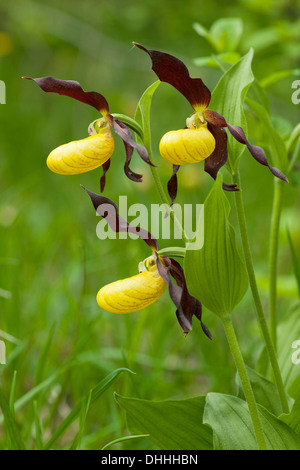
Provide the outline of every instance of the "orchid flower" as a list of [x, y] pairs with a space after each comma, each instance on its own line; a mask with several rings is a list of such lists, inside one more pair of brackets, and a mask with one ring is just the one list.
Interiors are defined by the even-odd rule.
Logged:
[[129, 128], [121, 121], [113, 117], [109, 112], [109, 106], [107, 101], [104, 96], [96, 92], [85, 92], [78, 82], [69, 80], [61, 80], [51, 77], [34, 78], [24, 77], [35, 82], [43, 91], [56, 93], [70, 97], [96, 108], [103, 116], [91, 123], [88, 128], [88, 132], [89, 136], [83, 139], [66, 143], [52, 150], [47, 159], [47, 165], [52, 172], [64, 175], [73, 175], [87, 172], [102, 166], [103, 170], [103, 175], [100, 181], [101, 193], [104, 189], [105, 183], [105, 175], [110, 165], [110, 158], [112, 155], [115, 147], [112, 129], [120, 136], [124, 143], [126, 152], [126, 159], [124, 167], [124, 172], [129, 179], [136, 182], [142, 182], [142, 175], [133, 172], [129, 166], [134, 149], [136, 149], [141, 158], [150, 165], [154, 165], [150, 162], [147, 151], [144, 146], [137, 144], [133, 139]]
[[157, 301], [163, 294], [166, 286], [168, 286], [169, 294], [176, 307], [177, 320], [186, 335], [192, 328], [192, 317], [194, 316], [198, 319], [205, 334], [212, 340], [210, 332], [202, 321], [202, 302], [189, 294], [183, 269], [177, 261], [167, 256], [159, 255], [159, 248], [157, 240], [147, 231], [142, 228], [133, 226], [120, 216], [118, 212], [118, 206], [108, 198], [89, 191], [84, 188], [90, 198], [97, 213], [106, 220], [114, 232], [121, 232], [134, 233], [144, 240], [152, 251], [151, 255], [139, 264], [139, 273], [131, 277], [113, 282], [101, 288], [97, 295], [97, 302], [99, 306], [108, 312], [122, 314], [134, 312], [142, 309]]
[[[242, 128], [238, 126], [230, 125], [223, 116], [212, 110], [208, 109], [211, 97], [210, 91], [200, 78], [191, 78], [188, 69], [182, 61], [172, 55], [155, 50], [149, 50], [134, 41], [135, 46], [144, 51], [150, 56], [152, 63], [152, 69], [160, 80], [173, 86], [187, 99], [194, 110], [193, 114], [186, 120], [186, 129], [168, 131], [161, 139], [159, 149], [163, 158], [173, 164], [173, 173], [168, 185], [168, 190], [173, 203], [176, 196], [177, 186], [177, 173], [181, 165], [205, 160], [204, 170], [215, 179], [219, 170], [227, 162], [227, 132], [223, 129], [227, 127], [232, 136], [240, 143], [246, 145], [252, 156], [261, 164], [267, 166], [276, 177], [288, 182], [284, 174], [279, 170], [269, 165], [263, 149], [249, 143]], [[223, 188], [230, 191], [238, 190], [235, 184], [223, 184]]]

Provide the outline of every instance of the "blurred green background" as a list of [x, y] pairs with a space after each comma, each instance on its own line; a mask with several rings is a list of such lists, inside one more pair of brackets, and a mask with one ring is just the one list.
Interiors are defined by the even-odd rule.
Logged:
[[[189, 0], [109, 1], [15, 1], [13, 5], [0, 0], [0, 79], [6, 83], [6, 104], [0, 107], [1, 140], [0, 145], [0, 326], [7, 348], [7, 366], [0, 366], [0, 385], [8, 395], [16, 369], [16, 399], [64, 365], [74, 363], [58, 380], [40, 394], [38, 404], [46, 439], [80, 397], [110, 371], [121, 366], [130, 367], [137, 375], [120, 377], [114, 388], [123, 395], [156, 400], [202, 395], [209, 391], [234, 392], [234, 367], [219, 320], [205, 309], [203, 319], [213, 334], [213, 343], [206, 339], [196, 321], [192, 332], [185, 338], [176, 320], [174, 307], [166, 293], [157, 303], [141, 312], [125, 316], [113, 315], [100, 310], [95, 302], [96, 293], [103, 284], [137, 273], [137, 263], [151, 254], [142, 240], [102, 241], [95, 236], [98, 219], [80, 184], [95, 192], [99, 191], [101, 169], [77, 176], [53, 175], [46, 167], [46, 157], [52, 149], [63, 143], [86, 137], [88, 124], [98, 117], [97, 112], [84, 104], [53, 94], [45, 94], [32, 82], [21, 80], [22, 76], [51, 76], [79, 81], [84, 89], [98, 91], [108, 99], [111, 112], [133, 116], [141, 94], [157, 78], [151, 70], [149, 56], [132, 47], [132, 41], [176, 55], [184, 61], [194, 77], [200, 76], [212, 91], [221, 75], [219, 68], [197, 65], [194, 60], [215, 54], [216, 50], [192, 27], [196, 21], [208, 28], [221, 17], [240, 17], [243, 23], [243, 33], [236, 51], [242, 54], [254, 47], [253, 71], [259, 81], [273, 73], [300, 67], [299, 40], [300, 33], [299, 2], [282, 0], [242, 0], [229, 2]], [[260, 166], [245, 152], [240, 162], [250, 239], [261, 292], [267, 309], [267, 285], [268, 235], [274, 180], [266, 168]], [[165, 187], [172, 168], [158, 156], [159, 138], [168, 130], [183, 127], [191, 109], [181, 95], [169, 86], [162, 84], [154, 96], [152, 110], [153, 151]], [[118, 202], [119, 195], [128, 195], [128, 203], [160, 203], [149, 169], [135, 153], [131, 167], [145, 176], [143, 184], [132, 183], [122, 173], [125, 159], [123, 142], [116, 136], [116, 145], [104, 195]], [[296, 177], [285, 191], [279, 267], [280, 316], [298, 295], [285, 231], [288, 226], [295, 240], [299, 240], [299, 195]], [[87, 416], [82, 447], [98, 449], [112, 439], [126, 434], [126, 423], [109, 389]], [[258, 359], [262, 342], [249, 292], [236, 312], [235, 319], [245, 358], [250, 366]], [[291, 74], [267, 88], [273, 114], [278, 117], [282, 133], [288, 134], [299, 120], [299, 107], [291, 103], [291, 83], [298, 78]], [[203, 202], [213, 183], [201, 164], [180, 169], [178, 203]], [[29, 448], [34, 447], [33, 408], [30, 404], [18, 411], [16, 418]], [[59, 446], [68, 446], [76, 432], [76, 422], [60, 442]], [[233, 194], [226, 194], [232, 205], [232, 222], [235, 223]], [[149, 446], [146, 439], [125, 446]], [[49, 333], [53, 340], [45, 350]], [[167, 241], [161, 240], [160, 247], [167, 246]], [[224, 178], [230, 179], [225, 169]]]

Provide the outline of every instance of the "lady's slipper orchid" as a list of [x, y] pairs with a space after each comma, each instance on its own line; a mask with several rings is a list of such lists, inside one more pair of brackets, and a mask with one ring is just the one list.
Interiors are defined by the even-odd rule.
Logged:
[[97, 295], [97, 302], [100, 307], [109, 312], [116, 313], [128, 313], [137, 311], [150, 305], [159, 299], [162, 295], [167, 284], [169, 290], [169, 294], [176, 307], [176, 312], [177, 320], [186, 335], [192, 328], [192, 317], [194, 316], [200, 321], [202, 329], [207, 336], [212, 339], [211, 335], [207, 327], [202, 323], [202, 307], [201, 302], [189, 294], [186, 283], [184, 272], [180, 264], [173, 259], [166, 256], [159, 255], [158, 251], [159, 249], [157, 241], [149, 232], [139, 227], [135, 227], [130, 224], [118, 214], [118, 206], [111, 200], [103, 196], [91, 192], [84, 188], [90, 197], [94, 207], [98, 214], [106, 220], [114, 232], [123, 232], [134, 233], [144, 240], [152, 250], [153, 254], [143, 262], [139, 264], [139, 274], [125, 279], [116, 281], [101, 288]]
[[97, 295], [97, 302], [100, 307], [109, 312], [122, 314], [123, 313], [131, 313], [142, 309], [150, 305], [160, 298], [165, 291], [166, 283], [160, 275], [152, 256], [152, 261], [147, 260], [148, 268], [139, 272], [139, 274], [133, 276], [125, 279], [116, 281], [101, 288]]
[[[160, 144], [160, 152], [162, 157], [173, 164], [173, 173], [168, 185], [168, 190], [173, 203], [176, 196], [177, 186], [177, 179], [176, 174], [181, 165], [205, 160], [204, 170], [215, 179], [219, 170], [227, 162], [227, 140], [226, 127], [235, 139], [242, 144], [246, 145], [252, 156], [261, 164], [267, 166], [276, 177], [288, 182], [284, 174], [279, 170], [269, 165], [263, 149], [248, 142], [242, 128], [228, 124], [224, 117], [214, 111], [208, 109], [211, 97], [211, 93], [200, 78], [191, 78], [188, 70], [184, 63], [177, 58], [169, 54], [154, 50], [149, 50], [137, 43], [132, 43], [137, 47], [143, 50], [150, 56], [152, 63], [152, 68], [160, 80], [170, 84], [174, 87], [188, 100], [195, 112], [186, 122], [186, 128], [169, 132], [162, 137]], [[223, 188], [230, 191], [237, 191], [236, 185], [223, 184]]]
[[111, 130], [112, 128], [122, 139], [124, 143], [126, 152], [126, 159], [124, 167], [124, 171], [127, 177], [133, 181], [138, 182], [142, 182], [142, 175], [133, 172], [129, 166], [134, 149], [136, 149], [141, 158], [150, 165], [154, 165], [150, 162], [147, 150], [143, 146], [138, 144], [133, 140], [130, 130], [124, 123], [119, 120], [114, 118], [109, 112], [109, 106], [104, 96], [96, 92], [85, 92], [77, 81], [61, 80], [51, 77], [35, 78], [23, 77], [35, 81], [42, 90], [46, 92], [53, 92], [70, 97], [87, 104], [95, 108], [104, 116], [90, 124], [88, 130], [89, 136], [81, 140], [71, 142], [62, 145], [53, 150], [49, 155], [47, 159], [47, 165], [51, 171], [63, 175], [71, 175], [85, 173], [98, 167], [102, 166], [103, 170], [103, 175], [100, 181], [101, 193], [105, 185], [105, 175], [110, 165], [110, 159], [115, 149], [114, 139]]

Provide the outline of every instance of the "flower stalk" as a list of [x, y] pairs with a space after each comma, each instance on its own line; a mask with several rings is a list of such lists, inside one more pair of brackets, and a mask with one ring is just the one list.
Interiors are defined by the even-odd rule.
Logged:
[[[235, 198], [240, 231], [244, 255], [247, 270], [249, 278], [250, 287], [255, 305], [257, 316], [262, 332], [274, 375], [274, 377], [281, 403], [283, 412], [288, 413], [289, 409], [282, 379], [275, 351], [267, 324], [264, 313], [257, 285], [253, 264], [246, 222], [243, 200], [241, 191], [235, 192]], [[233, 181], [241, 189], [241, 182], [239, 172], [232, 174]]]
[[259, 450], [267, 450], [266, 443], [258, 410], [253, 391], [246, 369], [244, 361], [239, 345], [235, 332], [233, 324], [230, 315], [222, 317], [224, 328], [231, 351], [234, 358], [235, 363], [242, 385], [244, 393], [248, 406]]
[[269, 264], [269, 311], [270, 333], [275, 351], [277, 350], [277, 264], [278, 254], [279, 232], [280, 221], [284, 192], [284, 186], [283, 182], [276, 179], [274, 182], [274, 189], [273, 204], [271, 222], [270, 241]]

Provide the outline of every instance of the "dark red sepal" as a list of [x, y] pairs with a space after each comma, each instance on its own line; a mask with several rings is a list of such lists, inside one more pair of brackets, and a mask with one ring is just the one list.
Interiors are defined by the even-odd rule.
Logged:
[[[177, 308], [176, 312], [177, 320], [186, 335], [192, 328], [192, 317], [195, 316], [200, 321], [202, 329], [207, 336], [212, 339], [211, 334], [206, 326], [202, 323], [202, 305], [199, 300], [189, 294], [187, 287], [183, 269], [179, 263], [173, 259], [168, 257], [161, 257], [163, 262], [161, 262], [157, 254], [157, 266], [159, 273], [168, 285], [171, 299]], [[175, 279], [176, 284], [172, 281], [171, 276]]]
[[65, 95], [87, 104], [95, 108], [103, 114], [107, 114], [109, 111], [109, 106], [104, 96], [96, 92], [85, 92], [77, 81], [67, 80], [62, 80], [51, 77], [34, 78], [26, 77], [22, 77], [26, 79], [33, 80], [43, 91], [48, 92], [57, 93], [61, 95]]
[[180, 167], [180, 165], [173, 165], [173, 170], [172, 175], [170, 179], [167, 184], [167, 187], [169, 195], [171, 199], [171, 203], [170, 207], [172, 207], [177, 195], [178, 184], [177, 183], [177, 173]]
[[143, 239], [152, 250], [156, 252], [159, 249], [157, 240], [153, 237], [151, 233], [147, 231], [140, 227], [136, 227], [131, 225], [123, 218], [119, 214], [119, 210], [117, 204], [108, 198], [89, 191], [83, 185], [82, 187], [89, 196], [97, 213], [106, 220], [114, 232], [118, 233], [121, 232], [133, 233]]
[[204, 115], [207, 121], [213, 125], [219, 127], [227, 127], [227, 123], [224, 117], [215, 111], [206, 109], [204, 112]]
[[121, 137], [124, 142], [133, 148], [135, 148], [142, 159], [148, 164], [152, 166], [156, 166], [150, 161], [148, 153], [145, 147], [135, 142], [127, 125], [120, 121], [121, 120], [113, 119], [112, 124], [114, 131]]
[[102, 166], [103, 173], [100, 179], [100, 188], [101, 194], [104, 190], [106, 181], [106, 174], [110, 167], [111, 160], [110, 159], [106, 161]]
[[[208, 122], [208, 127], [209, 131], [213, 134], [216, 142], [215, 148], [213, 152], [209, 157], [205, 159], [204, 170], [206, 172], [214, 179], [216, 179], [218, 172], [222, 166], [226, 163], [228, 154], [227, 145], [227, 135], [226, 131], [222, 128]], [[236, 186], [236, 184], [229, 184], [223, 183], [222, 186], [224, 190], [231, 191], [235, 191], [239, 190]]]
[[129, 164], [130, 164], [133, 153], [134, 150], [132, 146], [127, 143], [128, 142], [123, 141], [125, 147], [126, 155], [126, 159], [124, 167], [124, 172], [127, 177], [131, 180], [135, 182], [142, 182], [142, 175], [134, 172], [130, 169]]
[[[249, 143], [242, 128], [238, 126], [233, 126], [227, 123], [224, 117], [214, 111], [210, 110], [205, 110], [204, 113], [206, 119], [210, 125], [215, 126], [222, 128], [227, 127], [232, 136], [240, 143], [246, 145], [248, 150], [255, 159], [261, 164], [269, 168], [273, 175], [281, 179], [286, 182], [288, 182], [288, 180], [284, 174], [278, 169], [269, 165], [264, 150], [260, 147]], [[233, 188], [229, 190], [234, 190]]]
[[134, 45], [148, 53], [152, 61], [152, 68], [153, 70], [161, 81], [168, 83], [177, 89], [189, 102], [194, 109], [201, 108], [205, 109], [209, 104], [211, 97], [210, 89], [208, 89], [200, 78], [191, 78], [188, 70], [184, 63], [176, 57], [166, 53], [154, 50], [149, 50], [140, 44], [133, 42]]
[[227, 127], [234, 138], [239, 142], [247, 146], [248, 149], [252, 156], [261, 164], [269, 168], [273, 175], [284, 181], [288, 183], [289, 182], [285, 175], [278, 169], [269, 165], [265, 153], [261, 147], [250, 144], [246, 138], [245, 134], [242, 128], [238, 126], [232, 126], [227, 123]]

